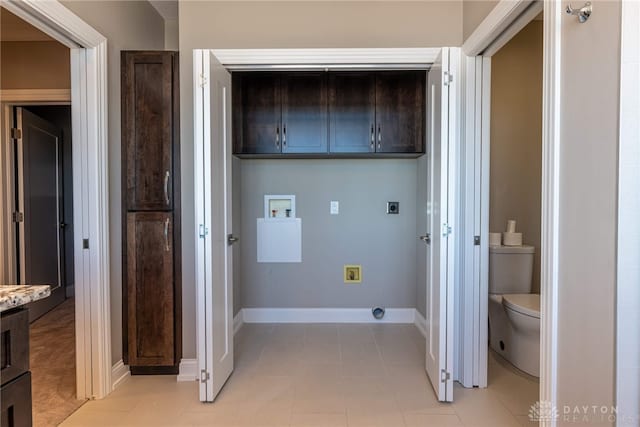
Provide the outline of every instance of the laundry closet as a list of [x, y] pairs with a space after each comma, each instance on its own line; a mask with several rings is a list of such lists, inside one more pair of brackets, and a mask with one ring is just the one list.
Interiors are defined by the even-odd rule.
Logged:
[[417, 158], [425, 153], [426, 70], [336, 71], [305, 71], [232, 71], [233, 175], [233, 234], [241, 239], [234, 250], [234, 310], [236, 314], [242, 309], [323, 308], [368, 309], [379, 306], [389, 308], [416, 308], [416, 220]]

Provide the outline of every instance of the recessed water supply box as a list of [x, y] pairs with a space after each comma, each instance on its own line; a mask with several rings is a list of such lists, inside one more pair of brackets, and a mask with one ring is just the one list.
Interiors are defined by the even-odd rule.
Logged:
[[301, 248], [301, 219], [296, 217], [296, 200], [295, 195], [264, 195], [264, 218], [257, 218], [257, 263], [300, 263], [302, 259]]

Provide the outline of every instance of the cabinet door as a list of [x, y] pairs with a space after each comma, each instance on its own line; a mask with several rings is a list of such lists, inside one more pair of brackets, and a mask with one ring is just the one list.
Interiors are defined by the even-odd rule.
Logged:
[[329, 110], [330, 122], [329, 126], [330, 138], [330, 153], [358, 153], [375, 152], [375, 72], [334, 72], [329, 74]]
[[175, 331], [174, 325], [175, 315], [174, 274], [173, 259], [173, 214], [168, 212], [138, 212], [127, 214], [127, 295], [128, 363], [133, 366], [170, 366], [176, 364], [174, 347]]
[[172, 210], [172, 180], [173, 170], [172, 163], [173, 129], [173, 52], [122, 52], [122, 120], [123, 160], [126, 173], [127, 210]]
[[244, 73], [234, 73], [232, 90], [233, 104], [233, 127], [234, 149], [235, 154], [269, 154], [281, 152], [281, 95], [279, 74], [259, 72], [248, 72]]
[[376, 73], [376, 152], [391, 153], [401, 153], [424, 152], [424, 126], [426, 118], [425, 89], [426, 71], [386, 71]]
[[312, 153], [327, 154], [327, 132], [328, 128], [327, 117], [327, 77], [325, 72], [298, 72], [294, 73], [288, 73], [282, 77], [282, 153]]

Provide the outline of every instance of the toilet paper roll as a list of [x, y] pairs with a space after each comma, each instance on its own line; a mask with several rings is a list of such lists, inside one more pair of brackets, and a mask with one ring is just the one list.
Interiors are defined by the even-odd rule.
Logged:
[[512, 234], [516, 232], [516, 221], [514, 220], [508, 220], [507, 224], [507, 228], [506, 232], [508, 233], [512, 233]]
[[501, 233], [490, 232], [489, 235], [489, 245], [492, 246], [501, 246], [502, 242], [501, 241]]
[[510, 233], [506, 232], [502, 234], [503, 244], [506, 246], [522, 246], [523, 239], [522, 238], [522, 233]]

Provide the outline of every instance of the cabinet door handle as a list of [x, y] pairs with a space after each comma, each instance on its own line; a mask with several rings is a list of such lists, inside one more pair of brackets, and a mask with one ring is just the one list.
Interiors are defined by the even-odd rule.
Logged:
[[382, 148], [381, 147], [382, 136], [381, 135], [381, 126], [378, 126], [378, 149]]
[[169, 239], [169, 228], [170, 220], [168, 217], [165, 221], [164, 227], [164, 231], [165, 247], [166, 252], [169, 252], [170, 250]]
[[370, 143], [371, 151], [374, 151], [375, 149], [375, 132], [374, 125], [371, 125], [371, 139]]
[[165, 172], [164, 183], [164, 192], [165, 200], [167, 207], [170, 203], [169, 192], [169, 185], [170, 173], [168, 170]]
[[280, 148], [280, 140], [279, 131], [279, 127], [276, 127], [276, 134], [275, 143], [277, 148]]
[[282, 143], [284, 148], [286, 145], [286, 126], [287, 125], [283, 126], [282, 139]]

